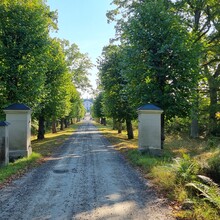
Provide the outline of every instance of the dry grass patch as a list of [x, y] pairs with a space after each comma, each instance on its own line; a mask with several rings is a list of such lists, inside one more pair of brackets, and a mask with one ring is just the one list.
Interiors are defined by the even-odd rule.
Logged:
[[177, 134], [173, 134], [171, 135], [167, 134], [166, 137], [164, 145], [166, 149], [173, 153], [173, 156], [181, 156], [184, 154], [196, 155], [200, 154], [204, 152], [207, 146], [207, 140], [201, 139], [203, 138], [194, 139], [190, 138], [187, 134], [181, 134], [183, 135]]
[[137, 130], [134, 130], [134, 139], [130, 140], [127, 139], [127, 135], [126, 131], [123, 130], [121, 134], [118, 134], [117, 130], [112, 130], [112, 128], [108, 126], [104, 126], [98, 123], [94, 122], [94, 123], [102, 133], [110, 142], [115, 148], [117, 150], [121, 151], [125, 151], [133, 149], [137, 149], [138, 147], [138, 141], [137, 136], [138, 138]]

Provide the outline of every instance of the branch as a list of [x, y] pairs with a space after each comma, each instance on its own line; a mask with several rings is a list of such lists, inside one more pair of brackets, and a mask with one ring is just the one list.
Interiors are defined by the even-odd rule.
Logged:
[[220, 62], [220, 58], [216, 58], [211, 60], [210, 61], [203, 64], [202, 66], [208, 66], [213, 63], [218, 62]]
[[213, 76], [214, 78], [218, 78], [216, 77], [220, 76], [220, 64], [218, 64], [218, 66]]

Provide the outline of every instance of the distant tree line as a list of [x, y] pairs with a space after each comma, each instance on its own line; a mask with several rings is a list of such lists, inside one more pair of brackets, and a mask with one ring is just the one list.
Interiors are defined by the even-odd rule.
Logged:
[[56, 122], [60, 122], [60, 128], [62, 129], [70, 123], [73, 118], [79, 118], [83, 117], [85, 111], [83, 105], [78, 89], [85, 89], [85, 87], [89, 87], [88, 70], [93, 66], [87, 54], [82, 54], [76, 44], [71, 45], [68, 41], [57, 39], [50, 37], [50, 31], [57, 31], [57, 13], [49, 9], [44, 0], [1, 0], [0, 5], [0, 118], [4, 119], [4, 115], [2, 109], [12, 103], [23, 103], [29, 106], [33, 111], [33, 118], [38, 121], [38, 138], [43, 140], [45, 132], [45, 123], [50, 124], [53, 132], [56, 132]]
[[[220, 80], [220, 4], [219, 0], [202, 0], [198, 1], [190, 0], [179, 0], [175, 1], [167, 0], [112, 0], [115, 8], [107, 13], [108, 20], [116, 23], [116, 35], [111, 44], [103, 48], [102, 56], [99, 58], [98, 63], [100, 87], [100, 93], [95, 102], [94, 101], [93, 113], [95, 117], [108, 117], [113, 119], [120, 131], [121, 123], [126, 121], [128, 138], [133, 138], [132, 127], [131, 121], [137, 117], [136, 110], [139, 106], [148, 103], [156, 104], [164, 110], [162, 117], [162, 126], [169, 122], [182, 119], [190, 123], [190, 135], [195, 138], [199, 136], [199, 130], [205, 134], [219, 136], [220, 132], [219, 114], [220, 110], [219, 96]], [[98, 112], [96, 108], [100, 108]]]

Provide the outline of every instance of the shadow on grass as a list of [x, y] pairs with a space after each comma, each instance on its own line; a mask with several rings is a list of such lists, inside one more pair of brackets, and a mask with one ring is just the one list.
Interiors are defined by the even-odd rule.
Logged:
[[53, 152], [57, 149], [67, 140], [68, 140], [71, 135], [72, 135], [79, 125], [77, 124], [69, 127], [62, 131], [58, 131], [57, 133], [51, 134], [52, 133], [48, 134], [45, 135], [45, 139], [41, 140], [36, 140], [38, 139], [32, 140], [32, 148], [33, 152], [39, 153], [44, 157], [50, 156]]

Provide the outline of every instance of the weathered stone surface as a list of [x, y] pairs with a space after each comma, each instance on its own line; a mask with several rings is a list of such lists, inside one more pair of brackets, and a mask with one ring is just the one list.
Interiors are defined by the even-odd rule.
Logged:
[[139, 135], [138, 140], [139, 150], [143, 152], [146, 152], [158, 155], [162, 154], [161, 153], [161, 115], [163, 112], [163, 110], [156, 106], [151, 104], [147, 104], [138, 108], [138, 123], [139, 121], [138, 127], [138, 131]]
[[31, 109], [27, 106], [23, 104], [13, 104], [4, 109], [4, 111], [6, 114], [6, 121], [10, 123], [9, 132], [9, 157], [12, 158], [17, 158], [21, 157], [28, 156], [32, 153], [31, 144]]

